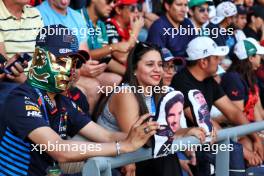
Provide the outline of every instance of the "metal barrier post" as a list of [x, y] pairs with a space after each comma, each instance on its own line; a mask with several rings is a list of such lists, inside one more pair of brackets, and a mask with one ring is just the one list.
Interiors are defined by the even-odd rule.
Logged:
[[[229, 176], [229, 164], [230, 152], [228, 151], [222, 151], [220, 149], [216, 155], [216, 163], [215, 167], [216, 171], [216, 176]], [[225, 144], [223, 145], [228, 146], [230, 144], [230, 140], [231, 139], [227, 138], [225, 140], [218, 142], [218, 145]]]
[[110, 164], [108, 160], [104, 159], [104, 157], [96, 157], [88, 160], [87, 161], [85, 164], [86, 165], [83, 169], [82, 174], [84, 176], [112, 176], [111, 169], [111, 162]]

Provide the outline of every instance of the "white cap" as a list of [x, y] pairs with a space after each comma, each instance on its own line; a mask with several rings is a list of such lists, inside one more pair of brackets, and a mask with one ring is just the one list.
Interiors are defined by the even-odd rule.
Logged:
[[245, 39], [240, 41], [236, 44], [234, 48], [234, 52], [239, 59], [242, 60], [246, 59], [251, 56], [253, 56], [257, 54], [262, 55], [264, 55], [264, 47], [263, 47], [253, 38], [247, 38]]
[[226, 17], [230, 17], [236, 15], [237, 13], [237, 8], [235, 4], [229, 1], [225, 1], [227, 2], [223, 2], [219, 4], [216, 8], [216, 16], [210, 20], [214, 24], [218, 24], [223, 21]]
[[228, 54], [229, 50], [230, 49], [226, 46], [217, 46], [217, 45], [211, 38], [203, 36], [199, 36], [201, 37], [197, 37], [191, 41], [190, 42], [187, 47], [186, 51], [188, 55], [188, 59], [187, 57], [186, 60], [191, 61], [197, 60], [208, 57], [209, 56], [224, 56]]

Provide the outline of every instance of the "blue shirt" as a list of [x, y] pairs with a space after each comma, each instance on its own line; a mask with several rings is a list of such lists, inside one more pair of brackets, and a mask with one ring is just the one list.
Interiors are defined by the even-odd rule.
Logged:
[[221, 85], [223, 88], [223, 89], [229, 98], [233, 101], [237, 101], [242, 100], [247, 101], [247, 97], [248, 87], [246, 83], [242, 78], [239, 73], [232, 71], [224, 74], [221, 80]]
[[[179, 29], [174, 28], [174, 26], [173, 26], [165, 15], [163, 15], [157, 20], [153, 23], [149, 30], [148, 35], [147, 42], [157, 45], [162, 48], [166, 48], [170, 50], [174, 56], [179, 57], [185, 57], [187, 56], [185, 50], [186, 52], [187, 45], [192, 39], [196, 37], [195, 33], [192, 34], [194, 35], [182, 35], [179, 33], [180, 29], [185, 29], [189, 30], [191, 29], [195, 30], [192, 24], [189, 19], [184, 19], [184, 20], [180, 25]], [[177, 33], [176, 31], [178, 31], [178, 35]], [[184, 32], [184, 30], [181, 31]]]
[[67, 10], [67, 15], [64, 15], [60, 14], [53, 9], [51, 7], [48, 2], [49, 1], [44, 1], [41, 5], [37, 6], [38, 11], [39, 10], [44, 22], [44, 24], [45, 26], [57, 24], [61, 24], [67, 27], [72, 30], [73, 34], [77, 36], [79, 44], [82, 42], [86, 42], [87, 34], [88, 31], [86, 26], [85, 21], [80, 13], [68, 7]]
[[[73, 136], [78, 133], [80, 129], [81, 129], [90, 122], [90, 117], [84, 113], [80, 111], [80, 108], [68, 98], [58, 94], [55, 98], [56, 102], [56, 106], [51, 102], [45, 91], [41, 91], [44, 103], [42, 103], [41, 98], [33, 87], [26, 83], [25, 83], [11, 91], [10, 95], [8, 97], [4, 106], [4, 112], [1, 112], [0, 121], [0, 173], [4, 175], [19, 175], [42, 176], [46, 175], [46, 170], [48, 166], [52, 166], [53, 162], [54, 162], [52, 158], [44, 152], [42, 154], [34, 148], [35, 144], [27, 136], [34, 130], [41, 127], [50, 127], [57, 133], [64, 138], [68, 136]], [[48, 116], [48, 121], [45, 119], [46, 115]], [[68, 119], [66, 120], [60, 120], [62, 119]], [[46, 110], [46, 114], [44, 108]]]

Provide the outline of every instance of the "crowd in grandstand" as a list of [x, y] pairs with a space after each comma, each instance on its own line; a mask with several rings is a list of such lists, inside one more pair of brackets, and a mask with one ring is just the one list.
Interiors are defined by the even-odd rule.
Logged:
[[[158, 153], [163, 156], [144, 161], [129, 164], [112, 170], [113, 176], [209, 176], [215, 174], [216, 154], [213, 150], [217, 136], [217, 130], [264, 120], [264, 0], [258, 0], [44, 0], [0, 0], [0, 175], [30, 175], [34, 176], [45, 175], [81, 175], [83, 164], [88, 158], [98, 156], [114, 156], [135, 151], [141, 147], [157, 147], [152, 140], [159, 135], [166, 138]], [[263, 163], [264, 159], [264, 130], [241, 137], [236, 141], [230, 140], [232, 147], [230, 152], [229, 173], [233, 176], [246, 176], [248, 170], [264, 175]], [[195, 151], [183, 150], [172, 153], [165, 151], [175, 138], [179, 139], [187, 136], [193, 136], [210, 146], [208, 152], [205, 146]], [[165, 101], [169, 96], [178, 94], [178, 98]], [[164, 114], [166, 120], [161, 125], [160, 114]], [[70, 146], [62, 151], [60, 146]]]

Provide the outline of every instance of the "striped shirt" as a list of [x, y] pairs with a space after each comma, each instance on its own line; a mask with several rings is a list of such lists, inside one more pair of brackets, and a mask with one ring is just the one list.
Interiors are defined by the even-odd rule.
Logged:
[[15, 54], [21, 52], [26, 52], [30, 54], [33, 54], [35, 47], [35, 40], [40, 28], [43, 27], [43, 22], [39, 12], [37, 9], [28, 5], [24, 5], [23, 12], [21, 18], [22, 19], [18, 19], [9, 12], [2, 0], [0, 2], [0, 42], [0, 43], [3, 42], [7, 56], [10, 58]]

